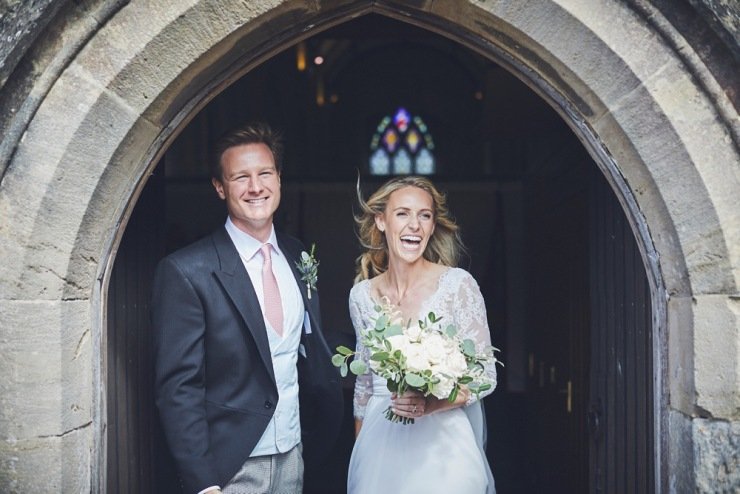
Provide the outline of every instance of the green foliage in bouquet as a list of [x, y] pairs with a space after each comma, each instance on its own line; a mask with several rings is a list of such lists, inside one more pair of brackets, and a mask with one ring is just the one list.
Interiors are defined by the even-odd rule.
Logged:
[[[456, 400], [462, 386], [466, 386], [476, 396], [491, 389], [493, 384], [484, 371], [487, 365], [494, 365], [497, 361], [494, 355], [495, 348], [490, 346], [479, 352], [473, 340], [460, 338], [456, 327], [452, 324], [443, 327], [440, 319], [431, 311], [423, 321], [418, 321], [418, 325], [403, 325], [390, 306], [375, 306], [377, 315], [372, 326], [362, 333], [362, 344], [369, 352], [369, 366], [371, 371], [387, 381], [388, 390], [399, 395], [413, 389], [427, 396], [432, 395], [440, 399]], [[339, 368], [342, 376], [347, 376], [348, 370], [357, 376], [367, 373], [368, 367], [362, 360], [355, 358], [357, 353], [344, 346], [339, 346], [331, 361]], [[393, 422], [413, 423], [414, 419], [397, 416], [389, 407], [386, 411], [386, 417]]]

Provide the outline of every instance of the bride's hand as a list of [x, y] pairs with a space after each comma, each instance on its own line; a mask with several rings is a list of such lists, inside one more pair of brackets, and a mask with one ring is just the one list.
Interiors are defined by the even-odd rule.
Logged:
[[427, 409], [427, 401], [423, 394], [416, 391], [407, 391], [401, 395], [394, 393], [391, 396], [391, 404], [393, 412], [400, 416], [410, 418], [418, 418], [424, 415]]
[[439, 399], [433, 396], [429, 396], [426, 400], [426, 414], [430, 414], [464, 406], [467, 402], [470, 396], [470, 390], [465, 386], [462, 385], [453, 403], [446, 399]]

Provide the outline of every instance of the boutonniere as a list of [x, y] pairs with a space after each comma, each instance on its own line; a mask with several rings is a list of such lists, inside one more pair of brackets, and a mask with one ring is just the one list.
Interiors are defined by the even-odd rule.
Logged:
[[300, 260], [296, 262], [296, 266], [301, 275], [301, 280], [305, 282], [307, 287], [307, 298], [311, 300], [311, 290], [316, 290], [316, 285], [318, 277], [317, 274], [317, 270], [319, 263], [314, 256], [315, 252], [315, 242], [311, 247], [310, 253], [302, 250]]

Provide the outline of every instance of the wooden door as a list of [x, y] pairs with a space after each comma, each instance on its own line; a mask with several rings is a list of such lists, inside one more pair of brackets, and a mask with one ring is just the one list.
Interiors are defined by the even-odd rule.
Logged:
[[589, 319], [588, 286], [588, 191], [583, 166], [563, 168], [558, 175], [538, 178], [529, 183], [527, 193], [527, 278], [528, 378], [527, 382], [528, 426], [524, 433], [531, 463], [530, 474], [517, 492], [586, 492], [588, 483], [588, 455], [585, 416], [588, 385]]
[[156, 264], [164, 252], [164, 169], [160, 166], [148, 182], [133, 212], [118, 250], [111, 276], [108, 293], [107, 374], [107, 473], [106, 492], [125, 493], [173, 493], [180, 491], [154, 405], [153, 382], [153, 365], [149, 311], [151, 283]]
[[590, 397], [588, 420], [590, 436], [590, 492], [607, 493], [644, 493], [654, 491], [653, 428], [652, 399], [653, 395], [652, 354], [651, 336], [652, 328], [650, 291], [644, 266], [633, 234], [620, 205], [603, 176], [594, 172], [590, 187], [590, 248], [591, 360]]

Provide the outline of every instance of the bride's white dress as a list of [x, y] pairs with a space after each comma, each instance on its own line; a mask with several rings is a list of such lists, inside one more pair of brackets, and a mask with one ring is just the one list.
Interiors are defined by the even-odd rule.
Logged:
[[[390, 403], [390, 395], [385, 380], [370, 373], [357, 377], [354, 399], [354, 416], [363, 421], [361, 431], [354, 446], [349, 467], [348, 494], [438, 494], [495, 494], [493, 478], [484, 453], [485, 435], [485, 420], [480, 402], [472, 396], [466, 406], [417, 418], [414, 424], [391, 423], [383, 414]], [[474, 340], [480, 348], [491, 344], [484, 302], [478, 286], [470, 274], [460, 268], [450, 268], [441, 275], [437, 291], [422, 304], [420, 314], [427, 315], [431, 310], [437, 316], [456, 325], [461, 336]], [[364, 280], [352, 288], [349, 301], [351, 318], [357, 334], [359, 358], [368, 361], [368, 351], [362, 346], [360, 333], [371, 326], [376, 313], [369, 280]], [[495, 367], [491, 365], [486, 371], [495, 383], [496, 375]]]

